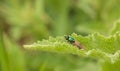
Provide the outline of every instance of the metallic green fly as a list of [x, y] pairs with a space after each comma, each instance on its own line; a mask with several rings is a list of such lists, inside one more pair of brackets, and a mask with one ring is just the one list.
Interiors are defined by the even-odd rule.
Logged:
[[83, 45], [82, 45], [71, 36], [65, 36], [65, 39], [72, 44], [76, 46], [80, 49], [84, 49]]

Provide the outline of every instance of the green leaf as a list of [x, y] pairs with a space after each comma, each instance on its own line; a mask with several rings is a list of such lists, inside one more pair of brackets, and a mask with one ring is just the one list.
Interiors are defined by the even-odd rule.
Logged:
[[73, 54], [85, 57], [91, 57], [96, 58], [101, 62], [102, 71], [120, 71], [120, 67], [119, 69], [120, 63], [120, 46], [119, 48], [120, 44], [119, 45], [120, 41], [120, 33], [118, 32], [113, 35], [109, 36], [104, 36], [98, 33], [95, 33], [88, 36], [83, 37], [83, 36], [75, 34], [70, 35], [73, 36], [77, 42], [78, 41], [81, 45], [83, 45], [85, 49], [79, 49], [75, 46], [67, 42], [64, 37], [58, 37], [54, 38], [50, 37], [49, 38], [48, 40], [39, 41], [30, 45], [25, 45], [23, 46], [27, 49], [34, 50], [38, 50], [36, 51], [40, 50], [49, 52], [53, 52], [67, 54]]
[[85, 49], [79, 49], [75, 46], [67, 42], [64, 37], [59, 37], [53, 38], [51, 37], [47, 40], [39, 41], [30, 45], [25, 45], [23, 46], [27, 49], [34, 50], [41, 50], [51, 52], [66, 53], [70, 53], [78, 55], [81, 55], [86, 57], [88, 56], [92, 57], [97, 58], [108, 61], [112, 63], [113, 63], [118, 60], [120, 55], [119, 56], [120, 52], [120, 47], [119, 49], [120, 44], [118, 43], [120, 43], [119, 38], [120, 40], [120, 34], [118, 33], [115, 34], [110, 36], [104, 36], [98, 33], [93, 33], [95, 34], [92, 34], [88, 36], [82, 37], [84, 36], [73, 34], [72, 35], [76, 40], [77, 41], [85, 47]]

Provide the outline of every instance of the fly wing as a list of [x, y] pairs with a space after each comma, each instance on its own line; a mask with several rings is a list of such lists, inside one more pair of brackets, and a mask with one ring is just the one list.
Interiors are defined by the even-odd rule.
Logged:
[[84, 49], [84, 46], [77, 41], [76, 41], [72, 44], [78, 47], [80, 49]]

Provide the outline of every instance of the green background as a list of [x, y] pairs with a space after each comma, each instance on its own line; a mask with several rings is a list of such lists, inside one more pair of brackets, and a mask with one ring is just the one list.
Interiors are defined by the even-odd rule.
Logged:
[[92, 33], [97, 32], [98, 32], [106, 36], [113, 34], [120, 29], [115, 29], [113, 32], [111, 28], [114, 27], [116, 21], [118, 21], [120, 17], [120, 0], [0, 0], [0, 71], [89, 71], [101, 71], [101, 68], [97, 59], [89, 57], [84, 57], [71, 54], [62, 54], [52, 53], [40, 51], [32, 51], [24, 49], [23, 46], [25, 44], [30, 44], [39, 40], [48, 39], [49, 35], [54, 37], [59, 36], [69, 35], [73, 33], [79, 34], [83, 36], [86, 36]]

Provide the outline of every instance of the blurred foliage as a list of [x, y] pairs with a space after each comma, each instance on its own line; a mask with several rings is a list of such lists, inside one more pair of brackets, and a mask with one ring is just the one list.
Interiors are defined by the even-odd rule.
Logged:
[[104, 35], [106, 35], [115, 34], [118, 30], [119, 32], [119, 22], [118, 20], [120, 16], [120, 0], [63, 0], [65, 1], [59, 0], [0, 0], [0, 71], [81, 71], [89, 71], [87, 70], [94, 71], [99, 71], [100, 69], [99, 62], [96, 61], [99, 61], [90, 57], [88, 58], [80, 57], [71, 54], [69, 55], [64, 54], [64, 55], [53, 53], [34, 51], [30, 51], [23, 48], [23, 44], [29, 44], [35, 41], [39, 40], [46, 39], [50, 36], [62, 36], [66, 34], [67, 35], [73, 33], [73, 32], [85, 36], [89, 34], [94, 32], [98, 32]]

